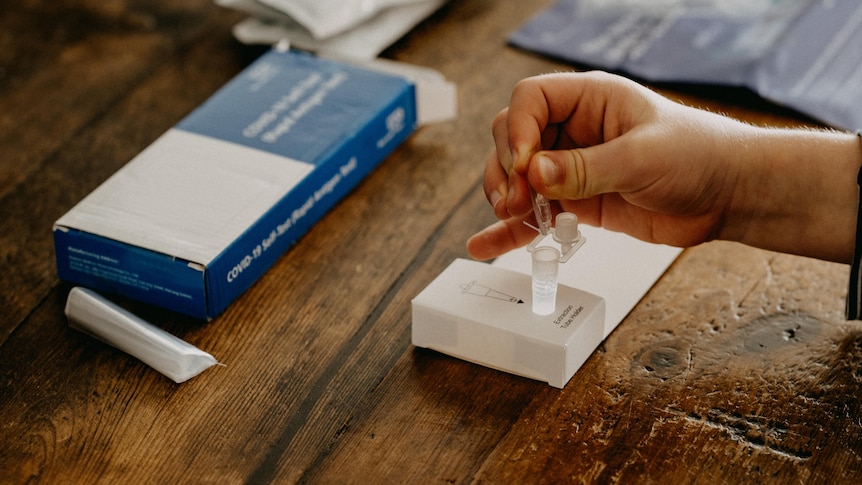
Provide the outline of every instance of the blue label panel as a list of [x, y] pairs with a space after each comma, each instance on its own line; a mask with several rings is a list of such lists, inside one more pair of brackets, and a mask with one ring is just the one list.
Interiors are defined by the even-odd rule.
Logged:
[[96, 290], [120, 295], [202, 319], [207, 319], [203, 269], [189, 266], [187, 262], [162, 254], [76, 230], [54, 229], [54, 236], [58, 273], [60, 279]]
[[366, 113], [363, 129], [332, 147], [312, 172], [221, 255], [213, 263], [207, 272], [207, 285], [210, 290], [209, 315], [218, 315], [238, 296], [255, 282], [268, 268], [318, 220], [365, 177], [376, 166], [414, 131], [416, 123], [415, 92], [413, 85], [407, 85], [398, 93], [390, 93], [389, 103], [382, 110]]
[[319, 163], [323, 154], [347, 137], [353, 136], [366, 122], [369, 114], [378, 111], [391, 102], [392, 96], [409, 84], [405, 79], [394, 76], [322, 59], [304, 53], [271, 51], [262, 56], [177, 125], [181, 129], [277, 154], [308, 163]]

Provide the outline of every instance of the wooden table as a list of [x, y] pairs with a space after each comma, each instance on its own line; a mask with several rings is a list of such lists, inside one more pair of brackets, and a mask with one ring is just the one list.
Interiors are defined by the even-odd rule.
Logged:
[[[0, 14], [0, 483], [409, 483], [622, 482], [627, 483], [858, 482], [862, 474], [862, 326], [842, 320], [848, 267], [717, 242], [686, 250], [563, 390], [410, 346], [410, 300], [456, 257], [463, 257], [465, 238], [494, 219], [481, 191], [484, 158], [491, 147], [489, 124], [520, 77], [571, 67], [506, 46], [506, 35], [549, 2], [453, 1], [386, 52], [385, 56], [437, 69], [459, 86], [459, 119], [421, 129], [316, 226], [223, 315], [208, 324], [137, 304], [132, 311], [212, 354], [224, 363], [179, 386], [132, 358], [68, 327], [62, 310], [70, 287], [56, 277], [51, 232], [52, 222], [248, 64], [262, 49], [238, 45], [229, 28], [244, 17], [205, 0], [173, 1], [112, 2], [6, 2]], [[656, 86], [668, 96], [762, 124], [801, 124], [807, 121], [740, 90]]]

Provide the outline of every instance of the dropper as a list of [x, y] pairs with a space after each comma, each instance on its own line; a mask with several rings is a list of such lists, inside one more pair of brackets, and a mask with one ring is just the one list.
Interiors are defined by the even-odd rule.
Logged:
[[542, 236], [547, 235], [551, 230], [553, 218], [549, 201], [542, 195], [537, 193], [530, 185], [529, 191], [534, 214], [538, 228], [537, 229]]

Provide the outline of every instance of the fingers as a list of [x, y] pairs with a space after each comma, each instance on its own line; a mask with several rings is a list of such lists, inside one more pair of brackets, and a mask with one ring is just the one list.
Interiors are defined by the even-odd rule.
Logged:
[[502, 220], [509, 217], [506, 201], [508, 194], [508, 176], [498, 159], [496, 151], [490, 153], [486, 162], [484, 180], [483, 186], [486, 197], [493, 209], [496, 216]]
[[523, 223], [524, 218], [511, 218], [496, 222], [473, 236], [467, 241], [467, 250], [471, 257], [480, 260], [485, 260], [497, 257], [509, 251], [523, 246], [529, 243], [536, 235], [535, 231]]
[[[552, 199], [579, 199], [614, 191], [628, 172], [616, 170], [622, 163], [614, 158], [622, 147], [610, 143], [650, 116], [653, 94], [636, 84], [623, 78], [603, 73], [589, 73], [544, 75], [522, 80], [514, 88], [509, 107], [496, 117], [494, 129], [495, 145], [499, 159], [509, 177], [507, 208], [509, 215], [519, 215], [529, 208], [529, 185]], [[540, 150], [550, 150], [555, 164], [532, 164]], [[524, 176], [529, 183], [512, 176]], [[545, 177], [537, 175], [545, 168]]]
[[502, 220], [523, 215], [531, 212], [531, 204], [529, 198], [529, 189], [527, 179], [513, 172], [509, 176], [505, 171], [496, 151], [490, 154], [486, 162], [483, 188], [487, 199], [491, 205], [496, 216]]
[[509, 111], [506, 107], [496, 115], [492, 123], [492, 133], [499, 164], [505, 172], [507, 174], [511, 173], [514, 164], [511, 151], [509, 148], [508, 115]]
[[519, 172], [514, 169], [514, 162], [509, 146], [509, 139], [507, 125], [508, 109], [504, 109], [496, 116], [492, 126], [492, 132], [495, 144], [495, 150], [486, 162], [484, 188], [486, 196], [498, 218], [503, 219], [523, 215], [531, 210], [528, 183], [523, 171]]
[[589, 219], [601, 221], [601, 194], [635, 192], [651, 182], [638, 171], [640, 155], [633, 148], [639, 146], [621, 135], [649, 122], [654, 115], [659, 96], [626, 79], [604, 73], [570, 73], [532, 77], [521, 81], [514, 88], [509, 107], [499, 112], [491, 125], [495, 150], [486, 162], [484, 191], [498, 218], [506, 222], [491, 227], [478, 234], [468, 246], [486, 258], [528, 242], [533, 233], [521, 223], [531, 212], [530, 188], [561, 203], [590, 209]]
[[506, 118], [506, 147], [512, 159], [514, 172], [525, 174], [528, 162], [533, 153], [543, 148], [542, 144], [543, 140], [542, 134], [548, 123], [549, 100], [545, 97], [540, 85], [529, 78], [518, 83], [513, 90]]
[[607, 143], [590, 147], [567, 150], [547, 150], [536, 153], [530, 161], [528, 176], [530, 184], [539, 192], [552, 199], [561, 200], [569, 199], [574, 200], [584, 199], [607, 193], [621, 192], [625, 193], [639, 189], [642, 183], [649, 181], [632, 169], [634, 157], [628, 154], [624, 142], [615, 140]]
[[524, 79], [514, 87], [507, 113], [507, 135], [515, 170], [524, 173], [531, 156], [540, 149], [572, 148], [559, 146], [563, 136], [574, 147], [590, 146], [602, 143], [619, 135], [631, 124], [629, 115], [633, 110], [638, 111], [638, 100], [644, 96], [635, 84], [623, 78], [599, 72], [581, 73], [551, 74]]

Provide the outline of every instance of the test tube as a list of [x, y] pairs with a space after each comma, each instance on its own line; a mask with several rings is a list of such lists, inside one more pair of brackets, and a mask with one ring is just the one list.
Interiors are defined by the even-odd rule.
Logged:
[[532, 308], [534, 313], [540, 315], [548, 315], [554, 312], [556, 306], [557, 278], [560, 254], [556, 248], [547, 246], [541, 246], [532, 251], [532, 289], [533, 297]]

